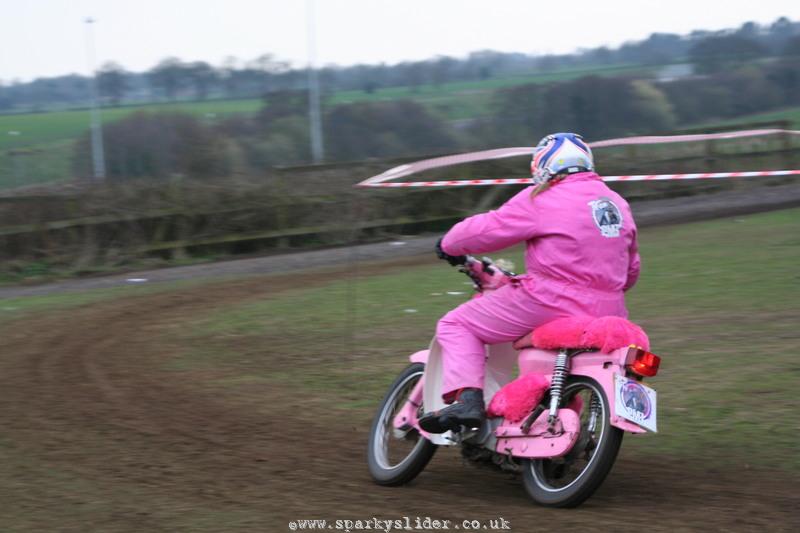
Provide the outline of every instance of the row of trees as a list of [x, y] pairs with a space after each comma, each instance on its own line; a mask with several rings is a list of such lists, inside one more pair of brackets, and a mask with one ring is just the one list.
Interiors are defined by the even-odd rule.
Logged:
[[[749, 21], [738, 29], [715, 32], [696, 31], [686, 35], [655, 33], [643, 41], [628, 43], [616, 49], [602, 47], [565, 55], [533, 56], [518, 53], [476, 52], [463, 59], [440, 57], [426, 61], [401, 63], [397, 65], [358, 65], [350, 67], [326, 67], [318, 70], [321, 82], [326, 91], [357, 90], [372, 92], [387, 87], [406, 86], [418, 88], [424, 85], [437, 86], [447, 82], [483, 79], [568, 68], [621, 64], [661, 64], [687, 61], [695, 64], [699, 72], [715, 72], [741, 62], [763, 57], [800, 55], [800, 24], [783, 17], [765, 28]], [[306, 83], [305, 73], [270, 55], [266, 54], [246, 63], [229, 56], [218, 67], [202, 61], [185, 62], [173, 57], [165, 59], [145, 73], [131, 73], [116, 63], [105, 63], [98, 72], [99, 89], [106, 105], [118, 105], [126, 101], [193, 99], [216, 97], [236, 98], [260, 96], [271, 92], [303, 89]], [[0, 110], [53, 105], [79, 105], [87, 103], [87, 78], [75, 75], [0, 86]]]

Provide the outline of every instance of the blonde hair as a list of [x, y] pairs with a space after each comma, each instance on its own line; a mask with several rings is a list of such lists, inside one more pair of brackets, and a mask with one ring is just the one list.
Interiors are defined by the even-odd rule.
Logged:
[[533, 199], [538, 195], [546, 191], [550, 188], [555, 185], [564, 178], [567, 174], [560, 174], [547, 181], [536, 186], [529, 196]]

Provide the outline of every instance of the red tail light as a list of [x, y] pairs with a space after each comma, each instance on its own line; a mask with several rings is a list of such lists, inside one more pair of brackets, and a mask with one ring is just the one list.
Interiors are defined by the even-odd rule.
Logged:
[[658, 371], [661, 359], [659, 356], [639, 348], [632, 347], [629, 351], [626, 360], [627, 368], [632, 372], [640, 376], [647, 377], [652, 377], [656, 375]]

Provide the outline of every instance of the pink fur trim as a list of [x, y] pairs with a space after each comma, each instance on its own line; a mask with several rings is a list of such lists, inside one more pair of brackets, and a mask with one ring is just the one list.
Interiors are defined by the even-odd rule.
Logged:
[[548, 380], [543, 375], [535, 373], [523, 375], [501, 388], [493, 397], [487, 411], [488, 415], [492, 417], [503, 417], [507, 420], [513, 422], [519, 422], [532, 411], [534, 407], [540, 403], [545, 392], [550, 385]]
[[583, 347], [582, 342], [582, 337], [584, 332], [593, 319], [592, 317], [568, 317], [551, 321], [535, 329], [532, 338], [534, 346], [543, 349], [556, 349], [564, 347]]
[[557, 319], [540, 326], [533, 331], [532, 340], [534, 346], [541, 349], [578, 348], [596, 348], [605, 353], [630, 345], [635, 345], [649, 351], [649, 339], [641, 327], [621, 317], [609, 316], [598, 318], [580, 316]]
[[[550, 385], [549, 381], [543, 374], [531, 373], [520, 377], [501, 388], [492, 399], [486, 413], [491, 417], [503, 417], [508, 421], [513, 423], [522, 421], [542, 400], [544, 394]], [[579, 396], [575, 396], [571, 402], [564, 408], [580, 413], [584, 404], [583, 399]]]
[[605, 354], [622, 347], [635, 345], [649, 351], [649, 339], [643, 330], [637, 325], [623, 318], [614, 316], [606, 316], [592, 321], [588, 326], [582, 338], [583, 345], [598, 348]]

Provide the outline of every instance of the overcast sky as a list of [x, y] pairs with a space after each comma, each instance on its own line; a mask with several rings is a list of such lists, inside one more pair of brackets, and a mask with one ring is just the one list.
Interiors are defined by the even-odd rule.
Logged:
[[[603, 45], [616, 46], [626, 41], [642, 39], [654, 32], [687, 33], [694, 29], [719, 29], [738, 26], [747, 21], [770, 23], [782, 15], [800, 21], [800, 0], [729, 0], [725, 2], [690, 0], [625, 0], [550, 2], [535, 0], [317, 0], [317, 64], [394, 63], [443, 55], [462, 57], [471, 51], [486, 49], [534, 54], [566, 52]], [[226, 55], [248, 60], [268, 52], [299, 67], [307, 63], [306, 0], [0, 0], [0, 80], [23, 79], [87, 71], [84, 17], [94, 16], [98, 65], [111, 59], [134, 71], [146, 70], [168, 55], [186, 60], [204, 60], [218, 66]]]

